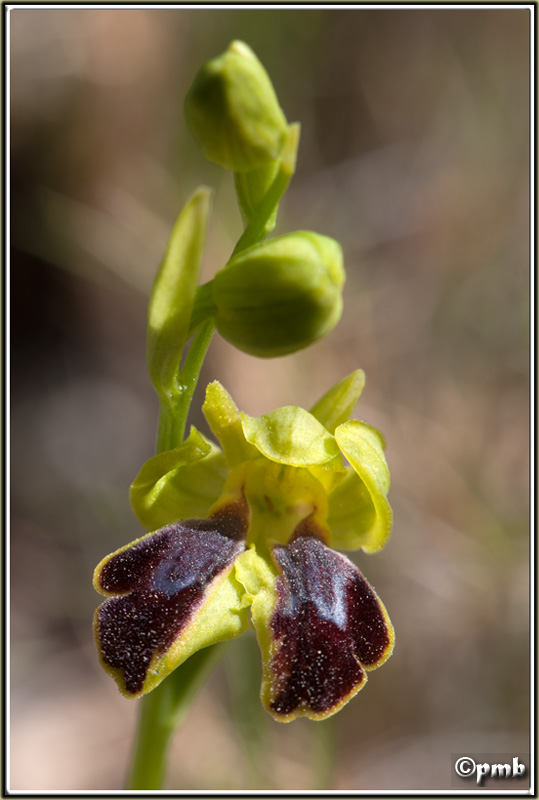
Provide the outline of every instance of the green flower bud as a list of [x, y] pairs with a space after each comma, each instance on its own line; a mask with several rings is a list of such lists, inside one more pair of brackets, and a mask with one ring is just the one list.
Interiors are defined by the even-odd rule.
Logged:
[[233, 257], [225, 268], [219, 272], [203, 292], [207, 296], [211, 286], [212, 313], [217, 329], [222, 337], [243, 351], [261, 357], [275, 357], [291, 353], [308, 346], [325, 335], [337, 324], [342, 312], [342, 289], [345, 279], [341, 247], [334, 239], [310, 232], [296, 232], [262, 242]]
[[223, 54], [204, 65], [197, 74], [185, 100], [185, 111], [187, 123], [201, 151], [207, 159], [236, 172], [246, 172], [266, 165], [279, 156], [287, 131], [287, 123], [270, 80], [264, 68], [249, 47], [242, 42], [234, 41]]

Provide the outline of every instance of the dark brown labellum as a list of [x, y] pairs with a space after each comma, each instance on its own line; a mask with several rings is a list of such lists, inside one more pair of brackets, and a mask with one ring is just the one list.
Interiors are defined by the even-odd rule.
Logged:
[[269, 707], [275, 715], [285, 718], [299, 713], [321, 718], [335, 711], [362, 686], [366, 679], [365, 670], [379, 665], [389, 654], [393, 641], [392, 630], [384, 609], [373, 590], [352, 562], [314, 537], [300, 536], [286, 546], [274, 548], [274, 558], [282, 572], [277, 582], [277, 602], [271, 620], [271, 629], [275, 642], [275, 650], [269, 667], [274, 677]]
[[153, 657], [165, 653], [199, 609], [212, 582], [233, 564], [234, 560], [243, 550], [248, 521], [248, 508], [245, 501], [237, 501], [205, 520], [189, 520], [168, 526], [112, 556], [104, 565], [98, 578], [98, 586], [104, 593], [118, 595], [104, 602], [97, 611], [95, 630], [103, 661], [109, 668], [122, 672], [125, 693], [136, 695], [143, 690], [148, 668]]

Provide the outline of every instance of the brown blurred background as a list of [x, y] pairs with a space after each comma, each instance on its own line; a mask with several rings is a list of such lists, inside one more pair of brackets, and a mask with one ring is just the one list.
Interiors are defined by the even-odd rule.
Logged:
[[198, 67], [238, 37], [250, 44], [268, 69], [287, 117], [303, 125], [297, 173], [282, 206], [276, 234], [305, 227], [335, 237], [343, 244], [348, 275], [343, 321], [325, 340], [294, 356], [264, 362], [240, 353], [215, 337], [195, 400], [192, 421], [207, 431], [199, 410], [205, 383], [219, 378], [246, 412], [256, 416], [286, 403], [310, 407], [329, 386], [359, 366], [367, 371], [367, 384], [356, 414], [380, 428], [387, 437], [395, 522], [391, 543], [378, 556], [352, 555], [383, 598], [396, 627], [395, 655], [344, 710], [326, 723], [277, 724], [261, 710], [257, 697], [261, 667], [251, 638], [236, 641], [202, 692], [172, 744], [167, 789], [438, 790], [451, 788], [451, 752], [528, 753], [529, 697], [529, 10], [455, 10], [224, 10], [43, 10], [20, 7], [10, 12], [11, 83], [11, 789], [37, 790], [106, 790], [122, 788], [135, 728], [137, 703], [123, 699], [97, 663], [90, 620], [99, 600], [91, 585], [92, 570], [101, 557], [143, 533], [129, 509], [127, 487], [154, 447], [158, 406], [144, 369], [144, 338], [147, 295], [173, 223], [184, 201], [201, 182], [216, 187], [203, 279], [225, 263], [242, 229], [229, 174], [202, 160], [183, 120], [182, 100]]

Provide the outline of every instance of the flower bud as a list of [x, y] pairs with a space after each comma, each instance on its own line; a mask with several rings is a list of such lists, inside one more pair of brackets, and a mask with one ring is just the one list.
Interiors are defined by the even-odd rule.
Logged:
[[197, 74], [185, 100], [185, 111], [187, 123], [199, 148], [207, 159], [235, 172], [246, 172], [268, 164], [279, 156], [287, 131], [287, 123], [270, 80], [264, 68], [249, 47], [242, 42], [234, 41], [222, 55], [206, 63]]
[[233, 257], [225, 268], [218, 273], [210, 285], [215, 324], [222, 337], [243, 351], [259, 357], [275, 357], [291, 353], [308, 346], [328, 333], [340, 319], [342, 308], [341, 292], [345, 279], [341, 247], [334, 239], [310, 232], [296, 232], [262, 242]]

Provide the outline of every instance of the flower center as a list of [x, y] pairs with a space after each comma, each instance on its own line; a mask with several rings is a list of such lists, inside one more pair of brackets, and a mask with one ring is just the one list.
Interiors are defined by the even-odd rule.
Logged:
[[269, 553], [275, 544], [287, 544], [299, 522], [313, 514], [322, 526], [327, 516], [327, 495], [320, 482], [311, 474], [307, 468], [284, 465], [261, 458], [249, 463], [244, 476], [245, 481], [243, 490], [251, 511], [251, 521], [247, 537], [247, 545], [255, 544], [258, 553]]

